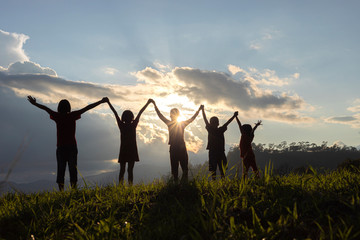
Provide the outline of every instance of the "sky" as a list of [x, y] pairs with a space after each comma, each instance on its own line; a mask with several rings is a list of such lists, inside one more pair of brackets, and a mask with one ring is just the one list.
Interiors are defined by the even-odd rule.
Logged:
[[[136, 115], [149, 98], [153, 98], [164, 115], [168, 117], [171, 108], [178, 107], [184, 119], [190, 118], [200, 105], [204, 103], [207, 117], [218, 116], [222, 125], [238, 110], [241, 122], [253, 124], [260, 119], [264, 123], [256, 130], [254, 143], [272, 143], [308, 141], [312, 143], [344, 144], [348, 146], [360, 146], [360, 83], [358, 73], [360, 60], [359, 1], [193, 1], [90, 1], [20, 0], [10, 1], [0, 0], [0, 181], [12, 169], [9, 180], [21, 183], [43, 179], [55, 179], [56, 167], [56, 126], [47, 113], [31, 105], [25, 98], [30, 94], [39, 102], [55, 110], [60, 99], [68, 99], [73, 109], [79, 109], [104, 97], [109, 97], [120, 116], [124, 110], [129, 109]], [[84, 114], [77, 123], [78, 163], [79, 173], [85, 176], [119, 170], [117, 159], [119, 153], [120, 135], [114, 116], [105, 103]], [[141, 117], [137, 132], [137, 137], [140, 160], [137, 164], [168, 165], [170, 171], [166, 124], [160, 122], [151, 104]], [[191, 164], [201, 164], [207, 160], [207, 134], [202, 116], [200, 115], [187, 127], [185, 135]], [[235, 121], [229, 125], [225, 135], [227, 150], [239, 143], [240, 132]], [[16, 167], [11, 167], [16, 159]]]

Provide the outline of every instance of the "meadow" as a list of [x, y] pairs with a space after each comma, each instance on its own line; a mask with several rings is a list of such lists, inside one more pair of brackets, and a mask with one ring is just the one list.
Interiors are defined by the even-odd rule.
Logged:
[[31, 194], [11, 193], [3, 194], [0, 199], [0, 238], [5, 239], [360, 239], [360, 170], [342, 169], [321, 173], [310, 167], [306, 173], [298, 174], [292, 173], [282, 176], [272, 174], [271, 168], [267, 167], [259, 179], [250, 178], [246, 180], [228, 177], [221, 180], [209, 181], [207, 177], [198, 176], [186, 183], [175, 183], [171, 181], [160, 180], [149, 184], [140, 184], [132, 186], [117, 185], [92, 187], [86, 187], [76, 190], [67, 190], [63, 192], [42, 192]]

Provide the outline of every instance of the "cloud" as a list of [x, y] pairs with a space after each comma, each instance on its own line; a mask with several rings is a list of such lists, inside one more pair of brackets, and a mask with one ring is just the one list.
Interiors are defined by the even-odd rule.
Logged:
[[189, 67], [176, 67], [167, 72], [161, 71], [148, 67], [133, 74], [140, 82], [144, 82], [143, 88], [150, 87], [156, 96], [159, 96], [164, 99], [172, 94], [185, 97], [196, 105], [206, 103], [211, 108], [216, 108], [228, 111], [239, 110], [245, 113], [256, 113], [258, 117], [266, 117], [272, 120], [284, 122], [308, 122], [313, 120], [310, 117], [302, 116], [299, 111], [304, 109], [306, 105], [303, 99], [296, 95], [291, 95], [284, 92], [276, 92], [260, 87], [260, 85], [269, 86], [267, 85], [281, 86], [300, 76], [296, 73], [287, 78], [281, 78], [276, 75], [276, 72], [267, 69], [261, 72], [253, 68], [247, 71], [239, 67], [233, 65], [229, 65], [229, 71], [235, 74], [241, 73], [238, 81], [224, 72], [211, 71], [191, 68]]
[[357, 118], [353, 116], [344, 116], [340, 117], [335, 117], [329, 118], [331, 121], [336, 122], [341, 122], [345, 123], [349, 122], [353, 122], [357, 120]]
[[360, 128], [360, 99], [356, 99], [353, 103], [353, 106], [347, 108], [348, 111], [353, 112], [356, 114], [345, 116], [336, 116], [330, 117], [325, 119], [325, 121], [329, 123], [342, 124], [348, 125], [352, 127], [353, 128]]
[[276, 71], [269, 69], [265, 69], [261, 71], [255, 68], [248, 68], [248, 70], [245, 70], [237, 66], [231, 65], [232, 64], [228, 65], [228, 69], [232, 75], [240, 74], [243, 79], [252, 83], [256, 85], [272, 86], [276, 86], [280, 87], [286, 85], [287, 85], [292, 81], [297, 79], [300, 77], [300, 73], [295, 73], [289, 76], [290, 77], [280, 78], [276, 73]]
[[75, 106], [80, 106], [88, 102], [97, 100], [104, 96], [108, 96], [115, 104], [130, 108], [137, 108], [149, 98], [155, 98], [165, 101], [161, 103], [168, 111], [170, 106], [175, 107], [187, 107], [191, 112], [195, 110], [199, 104], [206, 103], [212, 109], [220, 108], [224, 111], [231, 111], [238, 110], [244, 113], [256, 113], [256, 118], [266, 117], [270, 120], [285, 122], [309, 122], [312, 118], [301, 116], [300, 111], [304, 109], [307, 104], [299, 96], [277, 91], [272, 91], [261, 86], [273, 85], [282, 86], [291, 78], [279, 78], [274, 71], [268, 70], [260, 71], [253, 69], [246, 71], [239, 67], [230, 65], [229, 69], [234, 73], [241, 73], [239, 79], [235, 79], [231, 76], [223, 72], [211, 71], [185, 67], [176, 67], [168, 71], [162, 71], [149, 67], [131, 74], [138, 80], [135, 85], [98, 84], [86, 82], [69, 81], [56, 76], [55, 71], [30, 62], [12, 64], [4, 71], [0, 71], [0, 86], [9, 88], [22, 97], [33, 95], [48, 103], [57, 103], [61, 98], [66, 98], [74, 102]]
[[159, 84], [161, 80], [161, 82], [163, 82], [162, 80], [165, 76], [164, 74], [150, 67], [146, 67], [145, 69], [131, 74], [136, 77], [137, 77], [138, 81], [144, 81], [145, 83], [152, 84]]
[[270, 41], [280, 37], [281, 33], [277, 30], [271, 29], [267, 29], [260, 33], [259, 36], [254, 40], [250, 41], [249, 47], [250, 49], [258, 51], [264, 48], [269, 42]]
[[[260, 70], [253, 68], [247, 69], [232, 65], [227, 66], [232, 76], [222, 72], [199, 69], [188, 67], [173, 67], [157, 62], [153, 63], [158, 69], [147, 67], [139, 71], [131, 73], [136, 79], [136, 84], [130, 85], [106, 84], [72, 81], [58, 77], [55, 71], [47, 67], [43, 67], [36, 63], [29, 61], [23, 49], [23, 45], [29, 37], [23, 34], [9, 33], [1, 31], [0, 35], [4, 40], [1, 44], [0, 49], [7, 49], [5, 56], [9, 65], [0, 68], [0, 87], [6, 87], [12, 89], [18, 96], [23, 97], [33, 95], [45, 103], [55, 103], [64, 98], [70, 100], [75, 108], [96, 100], [104, 96], [108, 96], [114, 104], [122, 108], [137, 109], [149, 98], [155, 98], [160, 101], [161, 108], [167, 111], [172, 107], [184, 108], [183, 114], [188, 117], [194, 112], [199, 104], [206, 103], [208, 109], [218, 112], [238, 110], [244, 114], [258, 118], [266, 118], [270, 120], [292, 123], [297, 122], [307, 122], [313, 119], [302, 115], [301, 111], [308, 107], [302, 98], [294, 94], [278, 91], [274, 91], [267, 88], [268, 86], [281, 87], [288, 84], [295, 79], [299, 78], [299, 73], [295, 73], [289, 77], [281, 78], [271, 69]], [[268, 30], [261, 35], [263, 40], [273, 39], [277, 32]], [[119, 70], [109, 67], [104, 69], [105, 74], [114, 74]], [[17, 56], [11, 62], [9, 56]]]
[[8, 68], [4, 68], [0, 69], [3, 72], [10, 75], [23, 74], [43, 74], [53, 76], [57, 76], [56, 72], [52, 69], [47, 67], [42, 67], [38, 64], [29, 61], [26, 61], [22, 62], [17, 62], [10, 64]]
[[106, 75], [111, 75], [112, 76], [119, 72], [117, 69], [109, 67], [105, 67], [104, 70], [103, 70]]
[[360, 128], [360, 112], [359, 114], [355, 114], [351, 116], [344, 116], [330, 117], [325, 119], [325, 121], [329, 123], [342, 124], [348, 125], [352, 127], [353, 128]]
[[170, 65], [165, 65], [159, 62], [160, 61], [155, 61], [154, 64], [154, 66], [162, 71], [165, 71], [171, 69]]
[[112, 98], [122, 99], [122, 93], [116, 93], [108, 86], [103, 86], [98, 84], [70, 81], [54, 76], [43, 74], [8, 74], [4, 72], [0, 72], [0, 86], [10, 88], [20, 97], [25, 97], [28, 95], [33, 95], [47, 103], [56, 103], [60, 100], [66, 98], [74, 102], [75, 106], [81, 105], [90, 100], [92, 101], [100, 98], [104, 96], [114, 97]]
[[237, 66], [233, 65], [229, 64], [231, 65], [228, 65], [228, 70], [232, 73], [230, 74], [234, 75], [238, 73], [246, 73], [246, 71], [241, 68]]
[[360, 128], [360, 114], [354, 114], [356, 115], [348, 116], [344, 116], [330, 117], [324, 120], [327, 122], [330, 123], [344, 124], [349, 125], [354, 128]]
[[19, 61], [29, 61], [29, 59], [25, 52], [23, 48], [24, 43], [29, 39], [29, 36], [25, 35], [26, 34], [11, 33], [4, 31], [0, 29], [0, 66], [5, 67], [7, 67], [12, 63]]
[[[175, 68], [172, 73], [180, 82], [176, 88], [178, 94], [187, 96], [191, 100], [197, 103], [207, 102], [207, 103], [219, 106], [229, 111], [234, 109], [249, 113], [257, 113], [259, 117], [267, 116], [269, 119], [279, 121], [298, 122], [312, 120], [309, 118], [301, 117], [298, 111], [304, 108], [306, 104], [303, 99], [296, 95], [290, 95], [286, 93], [275, 92], [259, 87], [258, 84], [266, 80], [254, 80], [256, 76], [254, 77], [250, 75], [251, 73], [246, 72], [247, 75], [243, 76], [237, 81], [225, 73], [212, 71], [188, 68]], [[268, 78], [267, 82], [272, 81], [274, 74], [273, 72], [269, 75], [264, 74], [263, 78]], [[297, 113], [295, 118], [293, 113]]]
[[252, 41], [250, 44], [249, 48], [253, 50], [259, 50], [263, 48], [263, 45], [261, 44], [257, 41]]
[[351, 107], [347, 108], [348, 111], [355, 112], [360, 112], [360, 99], [356, 99]]

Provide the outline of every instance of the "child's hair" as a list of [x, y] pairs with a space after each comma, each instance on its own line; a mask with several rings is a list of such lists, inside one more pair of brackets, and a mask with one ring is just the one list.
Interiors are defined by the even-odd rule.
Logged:
[[210, 125], [213, 126], [217, 127], [219, 124], [219, 119], [216, 117], [214, 116], [210, 118]]
[[180, 113], [178, 109], [177, 108], [173, 108], [172, 110], [171, 108], [170, 114], [170, 118], [173, 119], [177, 119], [179, 117]]
[[128, 110], [125, 110], [122, 114], [121, 121], [125, 122], [126, 123], [131, 123], [134, 119], [134, 113], [133, 115], [132, 111]]
[[60, 101], [58, 105], [58, 112], [61, 113], [67, 113], [71, 112], [71, 106], [68, 100], [64, 99]]
[[252, 130], [252, 126], [249, 124], [243, 124], [242, 127], [245, 134], [250, 135], [251, 135]]

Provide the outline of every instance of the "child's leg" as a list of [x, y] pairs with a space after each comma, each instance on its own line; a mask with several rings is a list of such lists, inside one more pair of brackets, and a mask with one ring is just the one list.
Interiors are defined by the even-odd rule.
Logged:
[[178, 151], [175, 151], [177, 150], [171, 147], [170, 148], [170, 156], [171, 172], [174, 179], [174, 181], [178, 181], [178, 172], [179, 164]]
[[211, 174], [212, 178], [212, 180], [216, 180], [216, 176], [217, 164], [216, 154], [212, 151], [209, 151], [209, 170]]
[[64, 191], [64, 183], [58, 183], [59, 192], [60, 191]]
[[125, 172], [126, 162], [121, 162], [120, 165], [119, 180], [119, 184], [122, 184], [124, 180], [124, 176]]
[[179, 158], [180, 165], [182, 169], [182, 179], [180, 180], [184, 181], [187, 181], [188, 179], [188, 156], [186, 148], [182, 150], [179, 155], [180, 159]]
[[252, 165], [251, 166], [256, 177], [259, 178], [260, 176], [259, 171], [255, 160], [255, 156], [252, 162]]
[[244, 157], [243, 160], [243, 171], [242, 175], [243, 179], [246, 179], [248, 176], [249, 164], [246, 157]]
[[128, 181], [129, 185], [132, 185], [133, 183], [133, 170], [135, 162], [136, 161], [131, 161], [129, 162], [128, 163]]
[[58, 183], [59, 190], [62, 191], [64, 190], [64, 181], [66, 166], [66, 156], [64, 156], [64, 150], [58, 147], [56, 151], [57, 163], [57, 178], [56, 182]]
[[249, 167], [251, 166], [256, 177], [258, 178], [260, 177], [258, 168], [256, 163], [255, 156], [253, 152], [251, 152], [247, 155], [246, 159], [247, 157], [247, 162], [249, 163]]
[[68, 151], [68, 163], [70, 176], [70, 180], [71, 186], [72, 188], [76, 188], [77, 182], [77, 157], [78, 151], [76, 147], [70, 147]]

